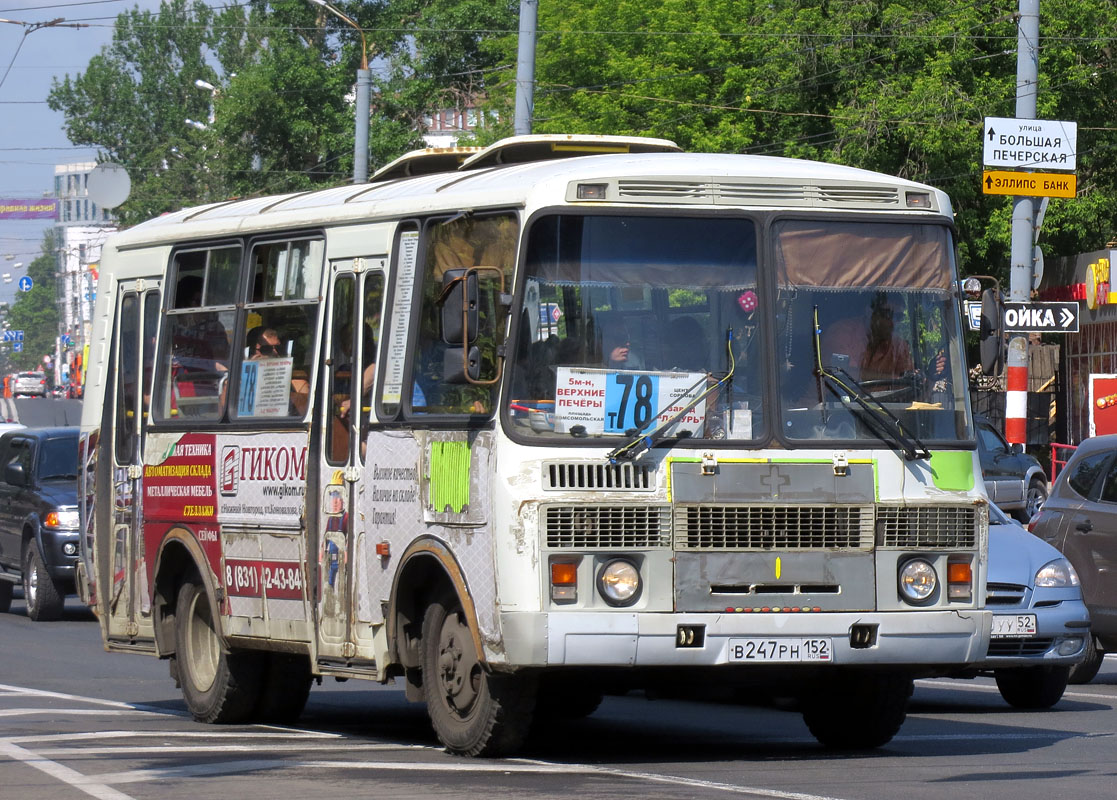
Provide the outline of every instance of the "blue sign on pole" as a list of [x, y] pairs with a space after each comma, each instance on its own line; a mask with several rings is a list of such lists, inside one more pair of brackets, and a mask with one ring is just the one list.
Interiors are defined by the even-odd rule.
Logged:
[[13, 348], [14, 352], [21, 352], [23, 348], [22, 342], [16, 342], [13, 344]]
[[21, 291], [30, 291], [33, 287], [33, 281], [31, 277], [25, 275], [19, 279], [18, 286]]

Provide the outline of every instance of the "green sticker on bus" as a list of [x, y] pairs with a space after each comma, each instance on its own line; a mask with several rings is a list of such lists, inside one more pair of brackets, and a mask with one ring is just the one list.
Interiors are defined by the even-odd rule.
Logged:
[[974, 488], [973, 455], [972, 451], [932, 451], [930, 461], [933, 479], [936, 487], [942, 490], [953, 491], [969, 491]]

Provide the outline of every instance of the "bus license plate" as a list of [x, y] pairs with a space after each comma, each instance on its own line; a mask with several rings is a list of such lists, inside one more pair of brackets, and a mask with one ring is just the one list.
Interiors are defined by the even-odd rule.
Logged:
[[832, 640], [828, 638], [748, 638], [744, 639], [729, 639], [729, 661], [734, 662], [828, 662], [832, 660]]
[[992, 637], [1007, 637], [1034, 636], [1037, 632], [1037, 618], [1035, 614], [1019, 614], [1015, 615], [993, 615]]

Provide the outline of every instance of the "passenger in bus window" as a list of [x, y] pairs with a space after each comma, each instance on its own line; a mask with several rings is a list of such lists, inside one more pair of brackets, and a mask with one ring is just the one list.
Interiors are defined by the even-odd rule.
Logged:
[[[246, 338], [249, 349], [248, 360], [253, 361], [284, 357], [288, 356], [288, 346], [284, 344], [276, 329], [262, 324], [250, 330]], [[303, 416], [308, 406], [309, 398], [309, 382], [306, 376], [292, 372], [290, 395], [290, 407], [289, 414], [295, 416]]]
[[909, 344], [895, 333], [895, 321], [902, 311], [897, 304], [882, 292], [878, 292], [869, 304], [867, 318], [863, 315], [848, 317], [823, 328], [822, 337], [822, 350], [823, 366], [848, 370], [859, 380], [882, 380], [900, 377], [915, 370]]
[[621, 321], [610, 321], [603, 326], [602, 335], [602, 351], [605, 365], [608, 369], [623, 370], [642, 369], [644, 365], [642, 357], [631, 348], [631, 338], [627, 325]]
[[250, 350], [249, 360], [257, 360], [278, 357], [285, 354], [281, 348], [281, 342], [277, 331], [273, 328], [267, 328], [263, 326], [258, 326], [249, 332], [248, 339]]

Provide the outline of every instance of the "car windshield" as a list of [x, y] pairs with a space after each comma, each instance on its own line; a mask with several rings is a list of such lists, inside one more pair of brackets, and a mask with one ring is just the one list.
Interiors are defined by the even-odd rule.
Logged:
[[76, 436], [66, 436], [43, 439], [40, 445], [38, 471], [41, 480], [64, 478], [77, 478], [77, 446], [78, 442]]

